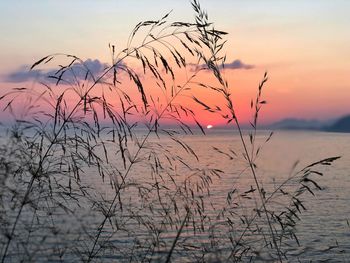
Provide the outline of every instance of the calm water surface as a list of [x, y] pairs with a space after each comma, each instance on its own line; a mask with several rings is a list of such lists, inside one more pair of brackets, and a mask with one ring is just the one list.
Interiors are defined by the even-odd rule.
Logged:
[[[290, 259], [303, 262], [349, 262], [350, 250], [350, 206], [350, 134], [294, 131], [277, 131], [269, 142], [264, 144], [269, 133], [262, 131], [257, 133], [257, 145], [263, 145], [259, 155], [255, 162], [257, 166], [257, 174], [262, 186], [267, 190], [272, 189], [280, 182], [284, 181], [292, 173], [293, 164], [298, 163], [294, 170], [298, 170], [316, 161], [333, 156], [343, 156], [331, 166], [323, 168], [324, 176], [318, 178], [318, 182], [322, 187], [324, 191], [315, 192], [315, 197], [309, 196], [305, 205], [307, 209], [301, 216], [302, 220], [297, 224], [297, 235], [301, 246], [294, 245], [289, 250]], [[226, 204], [228, 192], [234, 189], [243, 192], [254, 186], [254, 182], [242, 154], [243, 150], [238, 135], [229, 131], [212, 129], [207, 131], [207, 135], [191, 135], [183, 138], [193, 149], [197, 153], [199, 160], [191, 159], [194, 164], [206, 167], [217, 168], [224, 172], [220, 178], [214, 177], [210, 190], [211, 194], [208, 201], [212, 204], [212, 210], [207, 213], [215, 215]], [[104, 198], [110, 199], [114, 194], [107, 182], [102, 183], [101, 178], [95, 174], [95, 169], [87, 172], [88, 183], [94, 185]], [[181, 151], [171, 139], [152, 136], [148, 139], [150, 144], [160, 143], [167, 149], [171, 151]], [[79, 219], [98, 225], [101, 221], [101, 217], [91, 214], [88, 209], [83, 209]], [[132, 170], [132, 178], [142, 181], [147, 171], [147, 166], [139, 165]], [[126, 234], [113, 237], [112, 242], [127, 246], [131, 237]], [[213, 147], [227, 153], [233, 150], [237, 156], [230, 160], [226, 155], [216, 153]], [[192, 261], [179, 253], [174, 255], [175, 262]], [[125, 194], [125, 198], [134, 198], [138, 194], [131, 191]], [[68, 221], [60, 222], [68, 228], [73, 226]], [[123, 261], [123, 256], [115, 256], [112, 260]], [[248, 201], [242, 212], [247, 211], [251, 208]], [[176, 232], [169, 233], [169, 241], [173, 238]], [[74, 240], [74, 230], [70, 230], [70, 237]], [[103, 235], [107, 235], [111, 228], [107, 227]], [[202, 242], [207, 236], [202, 236]]]
[[[301, 246], [290, 254], [296, 255], [303, 253], [300, 259], [304, 262], [311, 260], [315, 262], [323, 261], [332, 262], [349, 262], [350, 252], [350, 228], [348, 224], [350, 220], [350, 134], [335, 133], [292, 131], [276, 131], [273, 137], [264, 147], [259, 158], [256, 162], [258, 175], [265, 184], [271, 183], [271, 179], [279, 180], [288, 176], [295, 162], [299, 161], [296, 170], [316, 161], [333, 156], [343, 156], [339, 160], [325, 170], [324, 175], [317, 180], [325, 190], [316, 193], [316, 197], [308, 199], [306, 206], [308, 210], [303, 213], [302, 220], [298, 223], [297, 234]], [[213, 132], [202, 138], [193, 139], [199, 150], [203, 145], [212, 144], [221, 149], [227, 148], [227, 144], [231, 144], [239, 149], [237, 138], [231, 136], [225, 132]], [[214, 163], [220, 163], [217, 156], [204, 149], [200, 151], [203, 155]], [[232, 163], [225, 169], [233, 171], [238, 169], [236, 164]], [[229, 182], [235, 181], [234, 171], [229, 177], [223, 180]], [[267, 135], [262, 132], [257, 135], [261, 142]], [[220, 190], [225, 183], [218, 188], [217, 194], [222, 193], [221, 199], [226, 198]], [[337, 245], [340, 246], [336, 249], [331, 249]]]
[[[258, 176], [264, 188], [270, 189], [288, 177], [292, 171], [293, 164], [298, 163], [294, 170], [300, 169], [316, 161], [333, 156], [343, 156], [340, 160], [336, 161], [333, 165], [322, 170], [324, 173], [324, 177], [319, 177], [317, 182], [322, 186], [323, 191], [315, 192], [315, 197], [309, 196], [305, 205], [307, 209], [301, 216], [302, 220], [298, 222], [297, 231], [300, 246], [294, 245], [290, 250], [289, 255], [293, 255], [292, 259], [299, 260], [303, 262], [317, 262], [321, 261], [334, 262], [348, 262], [350, 255], [350, 228], [348, 224], [350, 217], [350, 134], [295, 131], [276, 131], [269, 143], [263, 144], [269, 133], [262, 131], [257, 133], [257, 145], [262, 143], [263, 147], [256, 161]], [[198, 155], [200, 162], [206, 166], [219, 168], [225, 172], [221, 178], [215, 178], [211, 190], [211, 202], [218, 207], [226, 202], [227, 193], [233, 189], [249, 189], [254, 183], [242, 156], [242, 148], [238, 135], [228, 131], [212, 129], [208, 131], [206, 136], [198, 135], [182, 137], [193, 149]], [[232, 148], [238, 156], [232, 160], [214, 151], [213, 146], [227, 153]], [[175, 143], [168, 139], [162, 139], [161, 143], [171, 148]], [[140, 166], [134, 173], [140, 177], [144, 172]], [[150, 142], [160, 142], [157, 138], [151, 137]]]

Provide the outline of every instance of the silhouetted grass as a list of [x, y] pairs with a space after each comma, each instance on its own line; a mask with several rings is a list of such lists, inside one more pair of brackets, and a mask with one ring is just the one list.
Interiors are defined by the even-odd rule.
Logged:
[[[256, 139], [260, 108], [267, 103], [263, 98], [263, 88], [267, 81], [267, 72], [258, 87], [257, 95], [250, 105], [253, 112], [252, 129], [246, 136], [242, 130], [229, 85], [224, 74], [225, 55], [220, 55], [224, 50], [226, 33], [216, 29], [198, 2], [194, 0], [195, 22], [167, 22], [168, 14], [157, 20], [140, 22], [131, 32], [126, 48], [117, 52], [115, 45], [109, 45], [112, 63], [97, 77], [81, 58], [68, 54], [54, 54], [46, 56], [33, 64], [31, 70], [46, 64], [58, 68], [55, 73], [39, 80], [35, 88], [18, 88], [0, 97], [4, 109], [14, 116], [14, 122], [0, 147], [1, 262], [79, 261], [88, 262], [94, 261], [167, 262], [185, 258], [194, 262], [223, 261], [274, 260], [282, 262], [289, 259], [285, 250], [285, 242], [292, 239], [298, 243], [295, 227], [306, 207], [307, 199], [321, 188], [316, 177], [322, 175], [320, 168], [331, 164], [340, 157], [325, 158], [289, 175], [287, 179], [271, 189], [265, 189], [260, 180], [256, 162], [263, 147], [273, 137], [271, 132], [261, 145]], [[184, 119], [192, 119], [204, 135], [204, 131], [193, 109], [181, 103], [180, 97], [191, 98], [206, 111], [218, 115], [239, 134], [242, 151], [213, 148], [213, 152], [232, 162], [241, 159], [250, 175], [253, 184], [238, 190], [234, 181], [225, 204], [211, 204], [211, 186], [215, 177], [219, 179], [225, 175], [220, 167], [210, 167], [201, 163], [199, 155], [183, 137], [195, 131]], [[223, 105], [210, 105], [210, 101], [197, 97], [196, 88], [205, 89], [207, 95], [218, 94], [224, 101]], [[211, 86], [201, 81], [202, 74], [211, 74], [217, 84]], [[165, 128], [168, 120], [177, 124], [177, 128]], [[278, 199], [279, 205], [273, 203]]]

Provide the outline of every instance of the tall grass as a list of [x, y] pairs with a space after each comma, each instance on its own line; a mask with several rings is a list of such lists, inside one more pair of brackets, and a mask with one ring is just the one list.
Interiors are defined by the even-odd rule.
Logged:
[[[97, 77], [82, 59], [70, 54], [54, 54], [46, 56], [33, 64], [31, 70], [41, 66], [58, 68], [56, 72], [40, 80], [34, 88], [17, 88], [0, 97], [5, 110], [14, 117], [14, 124], [8, 131], [0, 148], [1, 262], [19, 261], [32, 262], [49, 261], [71, 261], [96, 262], [112, 260], [138, 262], [189, 260], [198, 262], [217, 261], [275, 260], [282, 262], [288, 259], [285, 248], [291, 238], [298, 242], [295, 227], [305, 206], [305, 198], [321, 188], [314, 176], [322, 175], [321, 166], [330, 165], [339, 157], [326, 158], [290, 174], [287, 179], [271, 189], [265, 189], [261, 183], [256, 161], [263, 147], [272, 137], [272, 132], [261, 146], [256, 139], [260, 109], [266, 103], [262, 93], [267, 80], [266, 72], [258, 88], [257, 98], [250, 103], [253, 113], [252, 130], [246, 135], [242, 129], [231, 94], [230, 84], [225, 78], [224, 32], [215, 29], [198, 2], [194, 0], [192, 4], [195, 14], [195, 22], [167, 22], [169, 13], [159, 19], [141, 22], [132, 30], [125, 49], [118, 51], [114, 45], [109, 45], [112, 62]], [[214, 177], [220, 179], [224, 174], [221, 167], [211, 167], [200, 162], [198, 154], [182, 136], [197, 132], [185, 121], [190, 120], [204, 133], [193, 109], [180, 102], [189, 97], [207, 111], [219, 116], [238, 133], [243, 151], [239, 156], [233, 148], [228, 152], [214, 147], [213, 151], [233, 162], [241, 155], [254, 184], [247, 189], [237, 189], [232, 181], [232, 190], [227, 192], [227, 204], [211, 204], [211, 187]], [[205, 90], [207, 95], [216, 94], [224, 101], [223, 105], [213, 105], [196, 95], [197, 88]], [[201, 80], [203, 75], [211, 75], [216, 84], [211, 86]], [[177, 128], [169, 128], [169, 123], [177, 123]], [[212, 214], [209, 206], [217, 206]], [[277, 198], [280, 202], [278, 206], [273, 202]]]

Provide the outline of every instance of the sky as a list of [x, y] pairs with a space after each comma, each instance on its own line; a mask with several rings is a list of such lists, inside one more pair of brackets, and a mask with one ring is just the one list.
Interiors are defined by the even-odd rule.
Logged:
[[[269, 103], [263, 108], [262, 122], [269, 123], [286, 118], [293, 118], [326, 120], [336, 118], [350, 113], [350, 34], [348, 34], [350, 1], [342, 0], [295, 1], [271, 0], [248, 0], [244, 1], [230, 0], [201, 0], [201, 6], [208, 11], [210, 20], [214, 22], [217, 29], [228, 32], [225, 52], [232, 67], [227, 69], [225, 73], [230, 83], [233, 98], [244, 123], [250, 119], [249, 105], [251, 98], [255, 96], [258, 84], [266, 70], [268, 72], [269, 80], [264, 91], [264, 99]], [[109, 42], [118, 48], [125, 47], [130, 31], [140, 21], [159, 18], [164, 14], [172, 10], [171, 19], [192, 22], [195, 16], [188, 0], [131, 0], [127, 1], [111, 0], [94, 1], [88, 0], [38, 1], [0, 0], [0, 94], [12, 87], [20, 87], [33, 84], [33, 79], [21, 74], [27, 67], [48, 54], [62, 52], [76, 55], [91, 62], [97, 59], [101, 64], [110, 62]], [[216, 123], [215, 116], [203, 114], [201, 119], [208, 123]], [[7, 118], [3, 113], [0, 118]]]

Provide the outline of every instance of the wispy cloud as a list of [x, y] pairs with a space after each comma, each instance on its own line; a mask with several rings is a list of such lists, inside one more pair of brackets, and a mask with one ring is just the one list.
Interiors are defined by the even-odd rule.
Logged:
[[[105, 63], [103, 63], [97, 59], [93, 60], [92, 59], [88, 59], [82, 63], [84, 64], [79, 63], [75, 63], [70, 66], [70, 70], [66, 71], [62, 77], [66, 82], [72, 82], [76, 80], [82, 80], [86, 79], [86, 74], [89, 70], [88, 79], [92, 79], [91, 74], [95, 77], [100, 75], [109, 65]], [[16, 70], [4, 76], [4, 81], [16, 83], [47, 78], [51, 79], [52, 82], [56, 82], [56, 79], [53, 77], [58, 77], [60, 73], [57, 74], [57, 70], [49, 70], [45, 71], [45, 70], [36, 69], [30, 70], [30, 65], [23, 65]]]
[[242, 60], [237, 59], [235, 60], [230, 63], [226, 63], [224, 64], [224, 68], [229, 69], [252, 69], [256, 66], [250, 64], [246, 64], [241, 61]]
[[[243, 63], [240, 59], [235, 59], [237, 60], [234, 60], [230, 63], [225, 63], [224, 65], [220, 65], [220, 69], [224, 69], [223, 68], [227, 69], [236, 70], [243, 69], [247, 70], [255, 68], [255, 65]], [[194, 64], [190, 64], [195, 68], [200, 68], [207, 69], [207, 65], [206, 64], [198, 65]]]
[[[91, 73], [95, 78], [100, 76], [109, 65], [100, 61], [97, 59], [87, 59], [82, 64], [77, 62], [70, 66], [70, 70], [68, 70], [64, 73], [62, 77], [63, 83], [72, 83], [77, 80], [86, 80], [84, 79], [92, 80]], [[46, 70], [36, 69], [30, 70], [30, 65], [22, 65], [16, 70], [2, 77], [3, 81], [7, 82], [18, 83], [29, 81], [38, 80], [44, 80], [56, 83], [57, 79], [61, 72], [58, 72], [57, 69], [53, 70]], [[237, 59], [230, 63], [226, 63], [219, 68], [229, 69], [233, 70], [244, 69], [248, 70], [254, 68], [254, 65], [243, 63], [241, 60]], [[206, 64], [198, 65], [192, 64], [193, 67], [207, 68]], [[90, 72], [87, 76], [87, 69]]]

